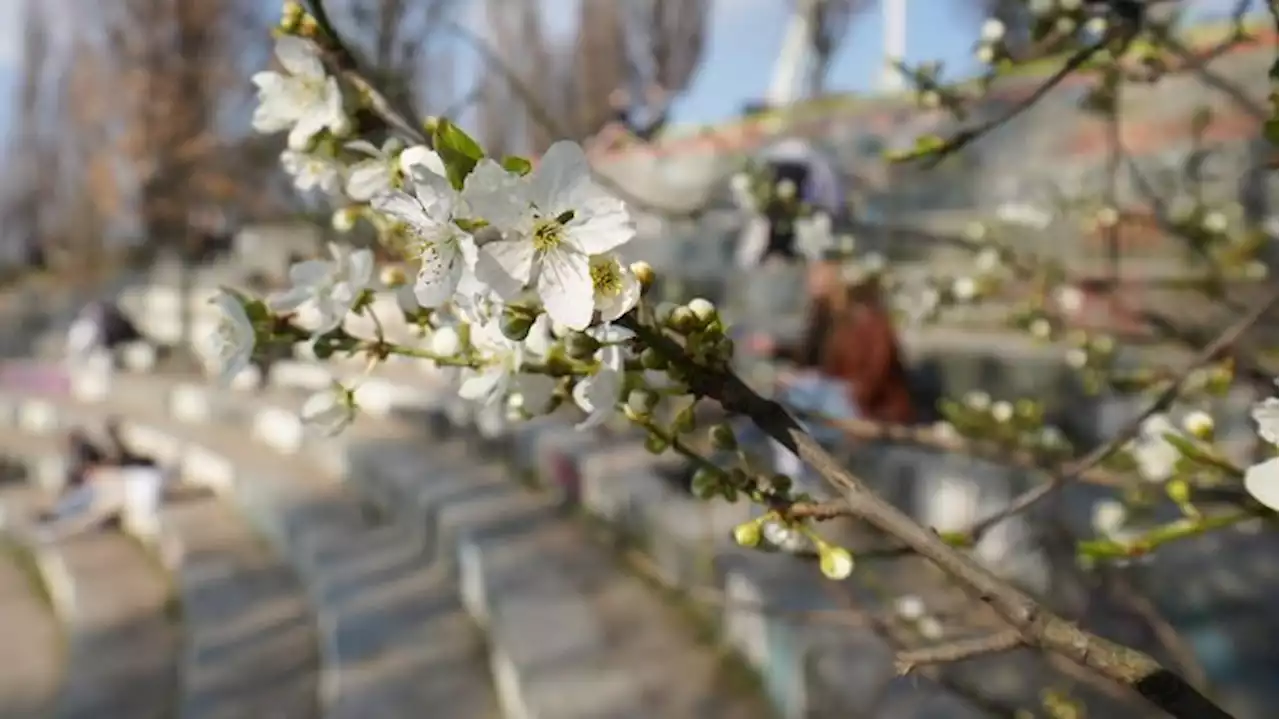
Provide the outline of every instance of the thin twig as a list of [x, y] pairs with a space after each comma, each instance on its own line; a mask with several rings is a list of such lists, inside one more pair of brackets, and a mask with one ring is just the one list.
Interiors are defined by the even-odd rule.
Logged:
[[1212, 361], [1234, 345], [1252, 326], [1274, 308], [1277, 302], [1277, 293], [1273, 292], [1269, 299], [1224, 332], [1188, 363], [1178, 377], [1134, 418], [1110, 439], [1079, 459], [1068, 464], [1049, 481], [1041, 484], [1016, 497], [1008, 506], [976, 524], [969, 532], [971, 539], [979, 538], [993, 527], [1011, 516], [1024, 512], [1105, 460], [1120, 449], [1140, 432], [1143, 422], [1151, 416], [1166, 409], [1177, 399], [1188, 377], [1198, 368]]
[[899, 652], [895, 658], [895, 668], [900, 675], [905, 675], [922, 665], [950, 663], [980, 656], [1013, 650], [1024, 645], [1024, 639], [1018, 631], [1010, 629], [977, 638], [959, 640], [920, 649]]

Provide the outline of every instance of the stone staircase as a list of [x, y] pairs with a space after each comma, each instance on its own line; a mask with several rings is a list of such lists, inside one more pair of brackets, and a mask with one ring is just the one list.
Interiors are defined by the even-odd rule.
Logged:
[[[271, 386], [248, 391], [217, 390], [201, 378], [125, 373], [48, 384], [44, 391], [0, 390], [0, 454], [27, 463], [33, 482], [3, 484], [7, 518], [27, 514], [60, 468], [48, 459], [61, 428], [122, 416], [131, 442], [175, 468], [198, 493], [168, 502], [159, 535], [135, 539], [103, 532], [39, 553], [8, 552], [0, 573], [18, 584], [4, 589], [0, 629], [32, 636], [17, 680], [0, 678], [0, 717], [77, 716], [76, 696], [96, 696], [132, 716], [417, 717], [568, 719], [604, 717], [982, 717], [1038, 706], [1041, 688], [1069, 686], [1101, 717], [1129, 705], [1062, 672], [1030, 651], [971, 661], [950, 670], [893, 679], [892, 650], [938, 641], [892, 614], [892, 598], [914, 593], [943, 624], [945, 638], [963, 636], [988, 622], [921, 562], [863, 559], [856, 582], [837, 586], [795, 558], [739, 551], [728, 540], [729, 529], [749, 515], [743, 506], [695, 502], [662, 477], [654, 460], [632, 437], [584, 435], [555, 417], [476, 433], [470, 416], [439, 400], [431, 378], [412, 365], [387, 364], [363, 382], [371, 411], [335, 441], [307, 434], [295, 416], [306, 392], [344, 374], [342, 366], [283, 363], [272, 374]], [[95, 635], [63, 605], [91, 591], [104, 606], [90, 614], [114, 629]], [[856, 627], [809, 617], [853, 609], [876, 620]], [[1250, 696], [1232, 695], [1237, 717], [1263, 716]], [[128, 657], [148, 642], [147, 658], [99, 669], [104, 657]], [[928, 466], [888, 450], [885, 458], [927, 474]], [[92, 552], [102, 567], [74, 559], [77, 551]], [[1259, 562], [1253, 583], [1275, 582]], [[882, 480], [903, 484], [902, 471], [885, 472]]]
[[[328, 451], [301, 432], [294, 415], [303, 395], [286, 390], [233, 394], [216, 391], [197, 380], [115, 373], [102, 393], [102, 381], [68, 383], [69, 393], [4, 392], [2, 454], [31, 468], [29, 483], [5, 483], [6, 526], [12, 529], [39, 505], [40, 485], [57, 476], [56, 437], [72, 424], [92, 427], [119, 416], [131, 443], [176, 468], [191, 487], [167, 502], [159, 534], [137, 537], [118, 531], [95, 532], [48, 547], [17, 546], [12, 571], [24, 593], [13, 614], [0, 615], [0, 627], [32, 614], [45, 622], [44, 641], [32, 641], [30, 673], [44, 675], [43, 704], [28, 711], [16, 692], [0, 695], [0, 716], [64, 716], [299, 717], [484, 717], [768, 716], [757, 694], [727, 689], [718, 653], [700, 643], [652, 589], [622, 571], [555, 504], [507, 482], [499, 464], [478, 461], [461, 440], [424, 443], [397, 419], [364, 419]], [[410, 488], [415, 502], [392, 508], [374, 498], [406, 497]], [[396, 452], [355, 451], [374, 442], [395, 444]], [[21, 573], [24, 561], [38, 567], [38, 581]], [[40, 684], [34, 678], [23, 685], [31, 694]]]

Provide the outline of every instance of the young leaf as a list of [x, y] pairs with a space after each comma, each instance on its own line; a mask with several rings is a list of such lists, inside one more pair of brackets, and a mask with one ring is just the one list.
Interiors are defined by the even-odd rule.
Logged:
[[502, 167], [508, 171], [521, 176], [527, 175], [532, 169], [532, 163], [528, 160], [522, 157], [516, 156], [507, 156], [502, 159], [501, 163]]
[[474, 168], [478, 161], [484, 157], [484, 151], [468, 134], [446, 119], [439, 119], [433, 133], [433, 143], [446, 168], [448, 178], [455, 189], [461, 189], [465, 179]]

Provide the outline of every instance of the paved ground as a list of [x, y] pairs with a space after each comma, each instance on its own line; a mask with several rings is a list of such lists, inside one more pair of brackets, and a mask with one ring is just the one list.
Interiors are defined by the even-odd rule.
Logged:
[[212, 497], [188, 500], [171, 505], [165, 512], [165, 524], [180, 540], [183, 554], [180, 581], [187, 671], [182, 678], [181, 715], [186, 719], [239, 719], [244, 716], [271, 719], [300, 719], [317, 715], [317, 657], [315, 635], [305, 596], [293, 575], [225, 504]]
[[[44, 719], [50, 715], [61, 682], [63, 658], [63, 639], [32, 558], [17, 545], [0, 538], [0, 635], [9, 649], [0, 672], [0, 719]], [[31, 494], [29, 487], [19, 481], [0, 483], [0, 507], [10, 513], [24, 513]]]

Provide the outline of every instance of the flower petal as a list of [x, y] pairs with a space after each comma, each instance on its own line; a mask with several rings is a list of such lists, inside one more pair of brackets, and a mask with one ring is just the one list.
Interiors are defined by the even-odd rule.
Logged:
[[1245, 489], [1258, 501], [1272, 510], [1280, 511], [1280, 458], [1272, 458], [1251, 467], [1246, 471], [1244, 482]]
[[435, 226], [436, 222], [426, 211], [420, 202], [413, 196], [398, 190], [392, 190], [377, 195], [371, 199], [370, 206], [375, 210], [407, 224], [421, 231], [425, 228]]
[[464, 259], [454, 246], [448, 243], [432, 243], [425, 246], [421, 258], [421, 266], [414, 288], [414, 294], [419, 304], [425, 308], [436, 308], [448, 302], [453, 298], [464, 269]]
[[514, 284], [521, 287], [528, 283], [532, 273], [535, 250], [532, 243], [521, 238], [513, 240], [502, 240], [488, 243], [479, 249], [476, 267], [476, 276], [482, 282], [491, 286], [500, 293]]
[[589, 163], [581, 147], [575, 142], [564, 140], [555, 143], [544, 153], [538, 165], [529, 176], [529, 200], [545, 213], [554, 216], [568, 210], [579, 210], [573, 204], [580, 194], [582, 185], [591, 183]]
[[295, 36], [282, 36], [276, 40], [275, 53], [277, 58], [283, 67], [292, 75], [302, 77], [316, 78], [324, 76], [324, 68], [319, 58], [318, 51], [311, 42]]
[[[594, 308], [594, 291], [590, 275], [588, 258], [584, 254], [561, 249], [548, 251], [540, 264], [540, 272], [536, 283], [537, 293], [551, 319], [575, 330], [583, 330], [590, 324]], [[531, 243], [522, 243], [531, 249]]]
[[347, 196], [358, 202], [368, 201], [382, 193], [392, 190], [390, 173], [386, 162], [380, 159], [371, 159], [358, 162], [350, 168], [345, 189]]
[[434, 151], [422, 145], [414, 145], [403, 150], [399, 157], [399, 163], [401, 170], [406, 177], [417, 178], [417, 170], [421, 168], [432, 174], [442, 177], [447, 177], [446, 169], [440, 156]]

